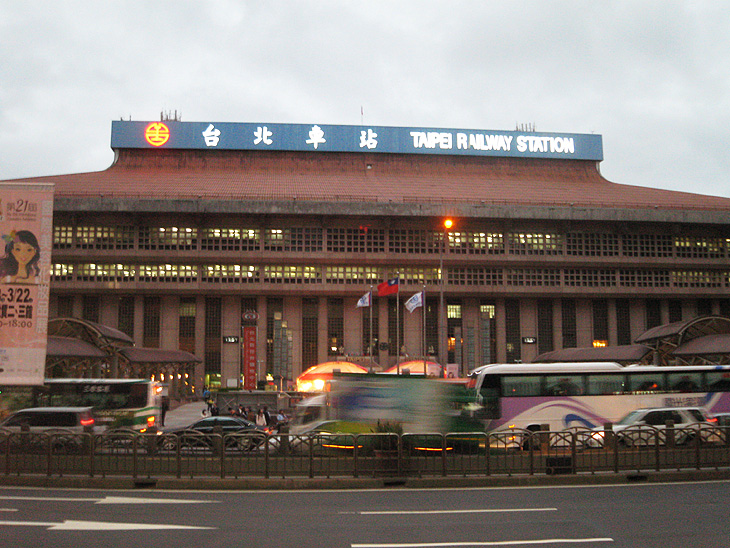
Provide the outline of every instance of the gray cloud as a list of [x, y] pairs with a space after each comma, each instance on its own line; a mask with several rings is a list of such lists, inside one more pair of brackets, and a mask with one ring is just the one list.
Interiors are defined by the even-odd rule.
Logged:
[[252, 2], [218, 1], [1, 2], [0, 12], [0, 179], [101, 170], [111, 165], [110, 128], [113, 119], [154, 120], [162, 110], [181, 110], [183, 120], [359, 124], [361, 106], [366, 124], [512, 130], [517, 123], [534, 123], [538, 130], [603, 134], [604, 146], [603, 174], [613, 182], [730, 196], [728, 137], [730, 122], [730, 6], [719, 2], [486, 2], [482, 1]]

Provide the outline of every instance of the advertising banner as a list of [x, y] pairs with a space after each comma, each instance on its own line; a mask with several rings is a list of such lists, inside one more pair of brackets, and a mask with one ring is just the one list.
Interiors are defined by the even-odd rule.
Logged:
[[257, 388], [257, 374], [256, 370], [257, 360], [256, 335], [256, 326], [245, 326], [243, 329], [243, 365], [244, 389], [253, 390]]
[[0, 293], [0, 385], [41, 385], [44, 379], [49, 305], [50, 273], [52, 244], [53, 184], [0, 184]]

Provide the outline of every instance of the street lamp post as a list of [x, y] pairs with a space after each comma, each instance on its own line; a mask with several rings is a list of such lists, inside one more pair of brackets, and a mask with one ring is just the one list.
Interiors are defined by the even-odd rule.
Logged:
[[448, 348], [446, 324], [446, 314], [444, 298], [444, 257], [446, 241], [449, 231], [453, 225], [453, 220], [448, 218], [443, 221], [443, 228], [440, 248], [439, 249], [439, 302], [438, 325], [438, 338], [439, 360], [442, 371], [442, 376], [444, 376], [448, 354]]

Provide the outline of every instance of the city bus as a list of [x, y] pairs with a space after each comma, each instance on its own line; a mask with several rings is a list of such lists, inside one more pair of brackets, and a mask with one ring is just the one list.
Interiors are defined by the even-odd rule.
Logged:
[[486, 432], [496, 432], [514, 429], [536, 431], [546, 424], [551, 432], [577, 427], [593, 428], [615, 422], [631, 411], [642, 408], [675, 407], [702, 407], [710, 414], [730, 412], [730, 366], [622, 366], [616, 363], [535, 363], [531, 364], [498, 364], [486, 365], [476, 369], [470, 374], [468, 387], [473, 397], [472, 416], [483, 422]]
[[34, 389], [34, 405], [55, 407], [64, 406], [88, 406], [92, 407], [98, 425], [108, 428], [128, 427], [141, 432], [160, 424], [162, 385], [156, 382], [145, 379], [98, 379], [54, 378], [44, 380], [44, 386]]

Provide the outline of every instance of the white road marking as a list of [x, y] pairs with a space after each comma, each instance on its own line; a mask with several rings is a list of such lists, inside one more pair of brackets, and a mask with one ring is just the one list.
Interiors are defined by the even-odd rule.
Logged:
[[133, 497], [116, 497], [110, 496], [103, 498], [83, 498], [61, 497], [37, 497], [15, 496], [0, 496], [0, 500], [20, 500], [33, 501], [56, 502], [92, 502], [96, 504], [188, 504], [211, 503], [217, 503], [220, 501], [207, 500], [151, 498]]
[[514, 508], [492, 509], [472, 509], [450, 510], [425, 510], [421, 511], [417, 510], [401, 511], [402, 510], [386, 511], [368, 511], [346, 512], [339, 513], [352, 513], [362, 515], [409, 515], [432, 514], [453, 514], [476, 513], [490, 513], [513, 512], [534, 512], [557, 511], [557, 508], [549, 507], [544, 508]]
[[70, 520], [66, 520], [60, 523], [50, 522], [38, 522], [4, 521], [0, 521], [0, 526], [17, 526], [44, 527], [48, 530], [87, 531], [108, 531], [141, 530], [158, 530], [162, 529], [169, 530], [202, 530], [217, 529], [214, 527], [202, 527], [178, 525], [130, 523], [99, 522]]
[[351, 544], [351, 548], [435, 548], [466, 547], [499, 546], [519, 546], [573, 543], [571, 544], [585, 543], [608, 542], [614, 542], [613, 538], [578, 538], [574, 539], [556, 538], [554, 539], [525, 540], [470, 542], [421, 543], [393, 544]]

